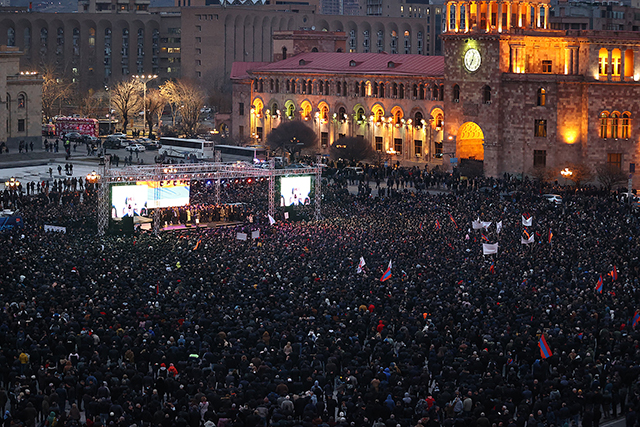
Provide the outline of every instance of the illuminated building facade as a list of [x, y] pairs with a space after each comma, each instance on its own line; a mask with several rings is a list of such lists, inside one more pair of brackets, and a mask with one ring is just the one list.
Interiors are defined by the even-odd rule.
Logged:
[[[639, 158], [640, 125], [636, 119], [640, 114], [640, 35], [631, 31], [554, 30], [549, 27], [549, 1], [515, 2], [493, 1], [449, 1], [445, 5], [444, 57], [424, 57], [423, 72], [398, 75], [403, 66], [413, 60], [413, 56], [384, 55], [386, 69], [381, 65], [357, 72], [358, 64], [379, 61], [376, 54], [342, 54], [344, 61], [329, 53], [305, 54], [273, 64], [244, 65], [243, 71], [236, 74], [234, 100], [234, 135], [241, 131], [260, 141], [280, 120], [302, 118], [317, 129], [322, 150], [343, 134], [368, 138], [376, 150], [392, 152], [397, 160], [441, 161], [446, 167], [464, 159], [482, 160], [485, 176], [501, 176], [504, 172], [529, 174], [537, 167], [556, 168], [571, 163], [590, 166], [608, 164], [625, 172], [633, 172]], [[432, 132], [422, 136], [422, 152], [418, 157], [415, 114], [418, 110]], [[441, 60], [442, 71], [430, 66]], [[241, 102], [245, 107], [244, 116], [238, 115]], [[379, 130], [389, 128], [390, 132], [380, 136]], [[357, 65], [352, 68], [344, 65], [351, 62]]]

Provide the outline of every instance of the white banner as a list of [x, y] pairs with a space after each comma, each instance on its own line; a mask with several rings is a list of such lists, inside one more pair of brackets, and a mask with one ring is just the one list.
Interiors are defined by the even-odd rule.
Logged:
[[44, 231], [47, 232], [59, 232], [67, 234], [66, 233], [66, 227], [60, 226], [48, 225], [44, 225]]
[[237, 240], [242, 240], [246, 241], [247, 239], [247, 234], [245, 233], [237, 233]]
[[259, 229], [254, 231], [253, 231], [251, 235], [251, 238], [254, 239], [258, 239], [260, 236], [260, 231]]
[[532, 235], [527, 239], [524, 239], [524, 237], [521, 237], [521, 243], [523, 244], [527, 244], [534, 243], [534, 239], [535, 237], [536, 236]]
[[526, 219], [523, 215], [522, 217], [522, 223], [523, 225], [528, 227], [532, 226], [532, 217], [531, 217], [528, 219]]
[[498, 252], [498, 243], [492, 244], [483, 243], [483, 255], [492, 254], [497, 254]]
[[481, 229], [483, 227], [482, 223], [479, 218], [478, 219], [472, 222], [472, 227], [475, 231], [477, 229]]
[[501, 234], [500, 233], [502, 229], [502, 221], [500, 221], [496, 223], [496, 230], [497, 234]]
[[483, 222], [481, 223], [483, 228], [486, 229], [490, 228], [488, 227], [493, 223], [489, 221], [490, 222]]
[[276, 221], [275, 220], [271, 215], [268, 215], [268, 220], [269, 218], [270, 225], [274, 225]]
[[288, 212], [284, 212], [284, 217], [285, 219], [289, 219], [289, 214]]

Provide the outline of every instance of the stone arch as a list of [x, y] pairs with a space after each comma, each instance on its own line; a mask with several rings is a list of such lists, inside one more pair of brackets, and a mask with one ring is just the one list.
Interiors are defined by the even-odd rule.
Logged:
[[403, 109], [399, 106], [394, 106], [391, 110], [391, 114], [393, 118], [393, 123], [397, 125], [402, 124], [402, 120], [404, 119], [404, 113]]
[[372, 114], [374, 118], [374, 122], [379, 123], [380, 123], [386, 118], [384, 117], [385, 113], [384, 107], [381, 103], [377, 103], [375, 104], [374, 104], [371, 110]]
[[327, 21], [323, 19], [319, 19], [316, 23], [316, 25], [315, 26], [317, 31], [328, 31], [329, 29], [329, 25]]
[[332, 31], [340, 31], [340, 32], [344, 31], [344, 27], [343, 22], [338, 20], [333, 20], [335, 21], [332, 21], [330, 29]]
[[285, 103], [285, 115], [290, 119], [291, 119], [296, 116], [295, 115], [296, 110], [296, 106], [295, 102], [291, 100], [287, 100]]
[[311, 103], [307, 100], [304, 100], [301, 104], [300, 112], [304, 120], [309, 120], [311, 117], [313, 108]]
[[323, 121], [327, 121], [329, 118], [329, 107], [326, 101], [321, 101], [318, 106], [318, 108], [319, 118]]
[[460, 158], [480, 160], [480, 161], [484, 160], [484, 134], [479, 125], [474, 122], [466, 122], [461, 125], [457, 132], [456, 149], [456, 156]]

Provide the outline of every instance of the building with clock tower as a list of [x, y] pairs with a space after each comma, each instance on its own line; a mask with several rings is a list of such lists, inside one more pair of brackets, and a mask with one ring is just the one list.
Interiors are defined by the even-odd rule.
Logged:
[[551, 30], [549, 26], [549, 2], [544, 0], [536, 2], [486, 1], [463, 1], [446, 2], [446, 27], [443, 36], [445, 63], [444, 72], [445, 108], [443, 150], [445, 166], [448, 158], [482, 161], [485, 175], [498, 176], [504, 173], [529, 174], [537, 168], [556, 168], [571, 164], [582, 164], [592, 169], [603, 163], [626, 172], [634, 172], [638, 157], [640, 126], [636, 119], [640, 113], [639, 55], [640, 39], [637, 33], [620, 31]]

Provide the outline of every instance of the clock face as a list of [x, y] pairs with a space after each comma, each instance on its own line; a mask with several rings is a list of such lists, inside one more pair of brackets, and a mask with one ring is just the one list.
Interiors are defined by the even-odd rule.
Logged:
[[478, 50], [474, 48], [470, 48], [465, 52], [464, 57], [464, 65], [467, 70], [471, 72], [476, 71], [480, 67], [481, 63], [481, 56]]

